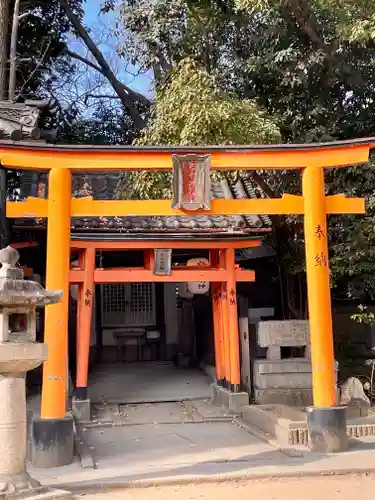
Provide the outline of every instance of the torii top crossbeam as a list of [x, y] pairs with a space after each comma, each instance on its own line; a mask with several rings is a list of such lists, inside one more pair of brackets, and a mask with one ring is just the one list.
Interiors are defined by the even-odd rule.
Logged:
[[211, 155], [211, 168], [215, 170], [282, 169], [300, 169], [312, 165], [325, 168], [346, 166], [364, 163], [368, 161], [369, 150], [375, 143], [375, 138], [367, 138], [353, 140], [310, 144], [257, 145], [241, 146], [176, 146], [172, 147], [156, 146], [126, 146], [48, 145], [40, 143], [34, 143], [6, 141], [0, 141], [0, 157], [2, 165], [7, 167], [27, 169], [37, 169], [66, 168], [74, 170], [105, 170], [109, 169], [120, 170], [168, 170], [172, 169], [171, 158], [172, 153], [182, 155], [188, 153]]

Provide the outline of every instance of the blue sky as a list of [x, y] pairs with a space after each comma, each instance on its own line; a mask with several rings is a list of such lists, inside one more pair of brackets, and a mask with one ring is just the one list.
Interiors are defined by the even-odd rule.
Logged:
[[[103, 0], [87, 0], [85, 4], [85, 10], [84, 23], [85, 27], [90, 29], [90, 34], [98, 45], [117, 76], [121, 81], [140, 92], [148, 95], [152, 93], [152, 79], [150, 75], [140, 75], [134, 76], [125, 70], [126, 61], [116, 55], [116, 47], [119, 41], [111, 32], [115, 26], [117, 13], [100, 14], [100, 7]], [[72, 39], [69, 44], [71, 49], [83, 55], [88, 56], [87, 50], [80, 40]], [[131, 72], [136, 73], [136, 68], [133, 68]], [[90, 60], [94, 59], [89, 55]]]

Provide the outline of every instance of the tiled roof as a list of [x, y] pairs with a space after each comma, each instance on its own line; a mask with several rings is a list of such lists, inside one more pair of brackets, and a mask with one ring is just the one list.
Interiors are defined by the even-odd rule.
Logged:
[[[73, 218], [72, 223], [72, 232], [79, 232], [146, 233], [200, 233], [235, 234], [258, 233], [269, 231], [272, 224], [268, 215], [229, 216], [217, 216], [196, 215], [198, 216], [138, 217], [112, 217], [90, 218]], [[116, 199], [116, 192], [119, 176], [119, 172], [75, 173], [73, 173], [72, 192], [74, 197], [90, 196], [98, 200], [107, 200]], [[232, 199], [255, 198], [259, 197], [250, 177], [243, 177], [232, 183], [226, 180], [212, 182], [211, 194], [212, 199]], [[48, 197], [47, 178], [47, 173], [31, 173], [24, 171], [21, 178], [21, 197], [34, 196]], [[30, 220], [17, 220], [16, 226], [30, 225]]]

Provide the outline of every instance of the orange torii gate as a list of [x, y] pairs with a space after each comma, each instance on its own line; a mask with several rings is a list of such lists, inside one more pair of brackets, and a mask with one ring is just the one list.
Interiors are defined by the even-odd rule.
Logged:
[[[284, 194], [280, 199], [212, 200], [209, 209], [194, 210], [194, 214], [216, 215], [279, 214], [304, 214], [307, 275], [314, 405], [308, 416], [313, 446], [315, 441], [326, 440], [327, 430], [337, 436], [336, 451], [346, 448], [342, 429], [346, 424], [342, 409], [337, 407], [327, 240], [326, 215], [333, 214], [365, 213], [364, 200], [341, 195], [325, 196], [324, 169], [367, 163], [373, 139], [360, 140], [308, 145], [185, 147], [105, 147], [67, 146], [0, 142], [0, 159], [3, 167], [49, 171], [49, 199], [29, 198], [24, 202], [7, 202], [7, 216], [13, 218], [48, 218], [47, 261], [47, 289], [63, 289], [65, 300], [51, 307], [46, 311], [45, 337], [49, 350], [49, 359], [44, 365], [41, 418], [46, 422], [64, 420], [66, 411], [68, 292], [70, 283], [81, 283], [81, 314], [86, 318], [80, 349], [87, 350], [87, 319], [90, 314], [90, 301], [84, 301], [84, 291], [96, 282], [133, 281], [157, 281], [150, 265], [151, 253], [145, 259], [145, 266], [137, 271], [95, 269], [94, 259], [95, 249], [103, 249], [104, 244], [70, 242], [71, 217], [110, 216], [151, 216], [186, 215], [186, 210], [174, 208], [169, 200], [129, 200], [97, 201], [90, 198], [74, 199], [71, 195], [71, 183], [72, 171], [85, 170], [172, 170], [172, 156], [194, 154], [209, 155], [212, 170], [298, 169], [302, 174], [302, 196]], [[211, 267], [204, 270], [172, 270], [169, 281], [214, 281], [214, 320], [217, 375], [219, 379], [225, 378], [233, 390], [240, 382], [239, 373], [238, 320], [236, 302], [218, 292], [223, 282], [227, 288], [235, 291], [236, 280], [254, 280], [253, 273], [234, 269], [234, 245], [221, 249], [216, 245], [211, 253]], [[70, 270], [70, 246], [83, 250], [81, 269]], [[109, 248], [129, 248], [129, 244], [110, 242]], [[82, 383], [88, 385], [84, 365], [80, 373]], [[261, 242], [248, 239], [246, 246], [257, 246]], [[145, 250], [158, 246], [152, 241], [152, 247], [142, 246], [132, 247]], [[209, 248], [201, 244], [198, 248]]]

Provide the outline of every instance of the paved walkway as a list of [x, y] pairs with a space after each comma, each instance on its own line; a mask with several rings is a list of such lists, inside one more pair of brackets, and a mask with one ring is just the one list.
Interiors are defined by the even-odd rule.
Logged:
[[86, 495], [84, 500], [121, 500], [125, 498], [129, 500], [163, 500], [167, 499], [180, 500], [228, 500], [242, 500], [248, 498], [258, 498], [264, 500], [316, 500], [317, 498], [335, 500], [372, 500], [374, 495], [375, 481], [375, 476], [349, 476], [345, 477], [319, 477], [309, 478], [248, 481], [236, 481], [224, 483], [194, 484], [179, 486], [168, 486], [143, 489], [121, 490]]
[[115, 486], [140, 484], [145, 485], [199, 481], [203, 482], [255, 477], [328, 474], [352, 471], [375, 470], [375, 438], [363, 438], [351, 442], [350, 452], [334, 455], [322, 455], [310, 452], [305, 448], [290, 448], [279, 449], [256, 430], [244, 425], [241, 421], [226, 414], [224, 409], [218, 408], [203, 400], [196, 402], [179, 403], [160, 405], [107, 405], [97, 408], [97, 421], [85, 430], [86, 440], [93, 453], [96, 468], [84, 468], [77, 462], [66, 467], [46, 470], [30, 470], [33, 476], [45, 484], [58, 486], [73, 490], [95, 489], [105, 486]]
[[97, 403], [103, 400], [114, 403], [133, 403], [179, 401], [190, 399], [209, 397], [209, 388], [211, 381], [206, 374], [199, 370], [177, 368], [171, 363], [151, 362], [149, 363], [138, 363], [106, 364], [95, 366], [90, 376], [89, 387], [89, 395], [92, 402]]

